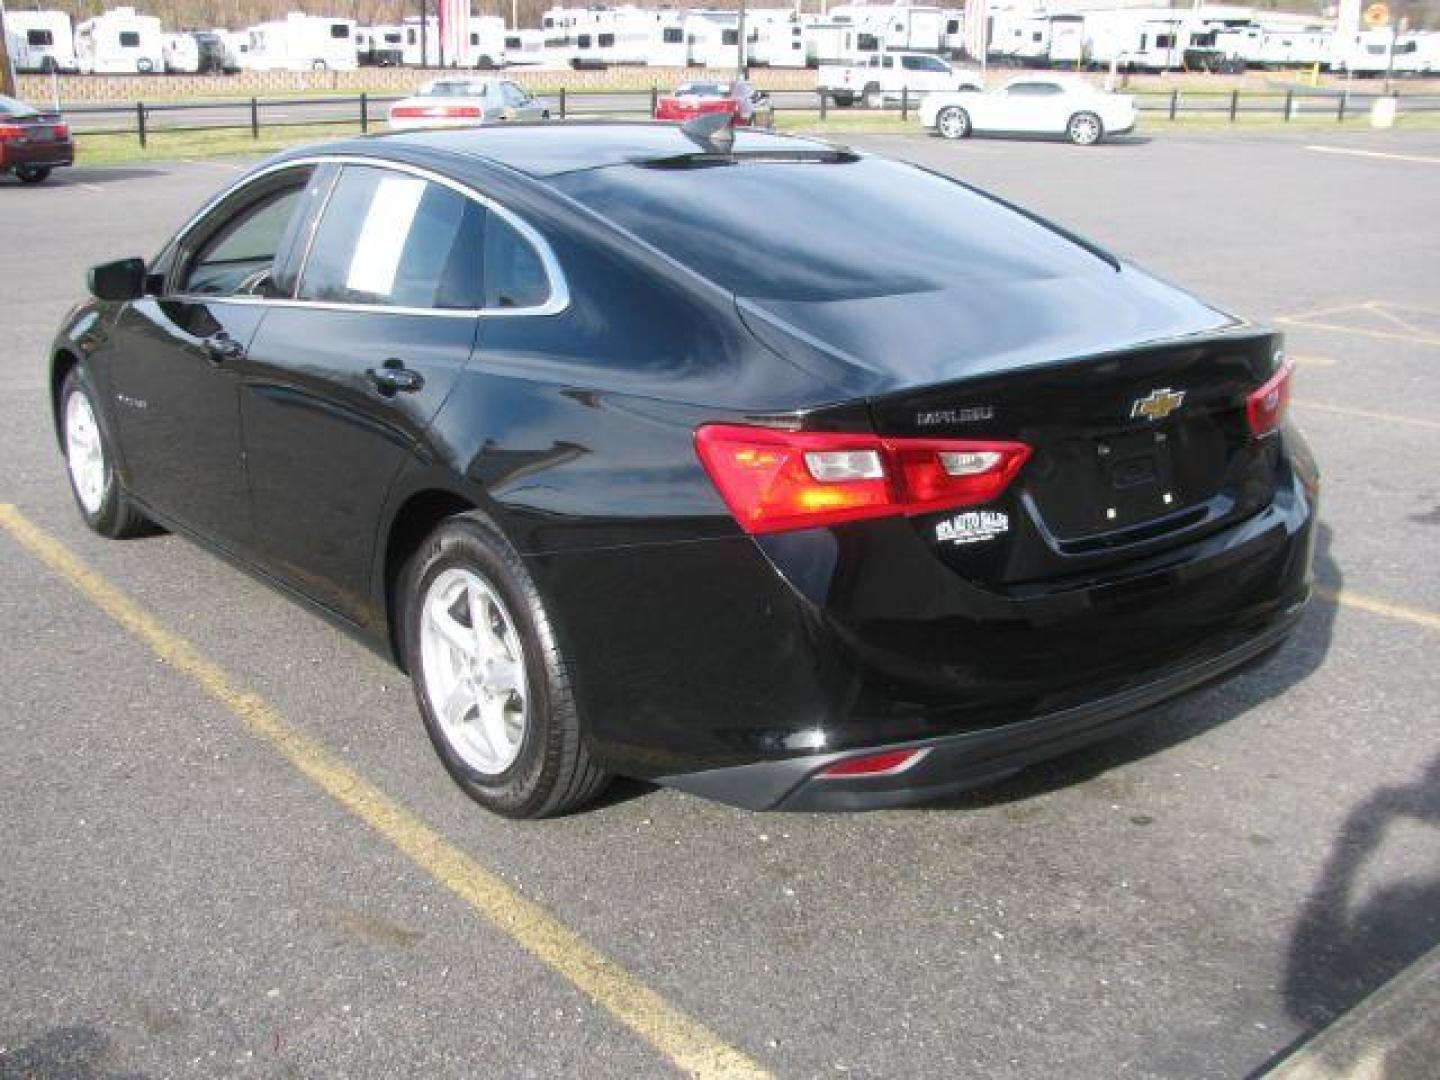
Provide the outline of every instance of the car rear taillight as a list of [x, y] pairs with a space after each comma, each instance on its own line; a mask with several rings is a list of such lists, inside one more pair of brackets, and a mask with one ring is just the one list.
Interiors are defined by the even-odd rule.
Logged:
[[483, 119], [484, 111], [482, 107], [471, 105], [396, 105], [391, 112], [392, 117], [410, 119]]
[[1275, 374], [1263, 385], [1247, 398], [1247, 416], [1252, 433], [1258, 437], [1266, 436], [1278, 429], [1284, 418], [1290, 397], [1294, 365], [1293, 360], [1282, 356]]
[[53, 125], [52, 130], [54, 137], [58, 139], [64, 139], [69, 137], [70, 131], [67, 124], [57, 123]]
[[695, 435], [698, 456], [739, 524], [754, 535], [877, 517], [920, 513], [985, 503], [997, 498], [1009, 485], [1032, 452], [1025, 443], [880, 437], [876, 435], [788, 431], [743, 425], [715, 424], [700, 426]]
[[23, 138], [26, 130], [24, 127], [13, 125], [0, 125], [0, 142], [7, 142], [17, 140]]
[[891, 776], [908, 770], [930, 751], [927, 747], [886, 751], [844, 759], [825, 768], [818, 775], [820, 779], [867, 778]]

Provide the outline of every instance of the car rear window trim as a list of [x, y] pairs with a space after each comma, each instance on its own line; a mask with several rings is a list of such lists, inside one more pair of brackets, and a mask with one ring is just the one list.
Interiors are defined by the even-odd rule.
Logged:
[[[450, 309], [264, 297], [175, 294], [172, 299], [208, 304], [223, 303], [244, 306], [271, 306], [450, 318], [489, 319], [559, 315], [570, 307], [569, 284], [551, 247], [534, 227], [508, 208], [463, 183], [421, 166], [358, 154], [318, 154], [282, 160], [246, 176], [211, 199], [179, 232], [173, 244], [182, 245], [196, 226], [227, 198], [269, 175], [290, 168], [328, 164], [374, 167], [407, 174], [441, 185], [477, 203], [509, 224], [538, 254], [551, 290], [544, 304], [513, 308], [484, 307], [469, 309]], [[316, 217], [317, 224], [324, 212], [324, 206]]]

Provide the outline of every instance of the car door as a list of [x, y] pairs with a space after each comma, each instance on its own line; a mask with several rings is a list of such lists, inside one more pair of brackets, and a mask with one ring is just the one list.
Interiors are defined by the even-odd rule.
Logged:
[[507, 81], [500, 84], [500, 91], [509, 113], [509, 118], [518, 121], [528, 121], [542, 119], [543, 109], [535, 98], [515, 83]]
[[128, 483], [136, 495], [155, 510], [224, 547], [242, 551], [252, 540], [252, 521], [242, 453], [238, 396], [239, 370], [245, 351], [268, 310], [267, 298], [283, 290], [283, 274], [291, 272], [301, 226], [310, 206], [307, 197], [311, 166], [275, 170], [236, 190], [197, 220], [153, 266], [156, 295], [127, 304], [112, 329], [113, 350], [110, 371]]
[[1000, 116], [996, 118], [995, 129], [1020, 133], [1035, 133], [1053, 130], [1050, 114], [1054, 112], [1054, 97], [1060, 94], [1060, 88], [1051, 83], [1035, 80], [1025, 80], [1011, 83], [1003, 89], [1003, 108]]
[[344, 165], [336, 174], [301, 272], [295, 301], [271, 311], [250, 346], [240, 398], [246, 457], [262, 556], [275, 573], [323, 605], [356, 622], [369, 622], [369, 574], [382, 504], [396, 474], [410, 456], [473, 352], [483, 297], [484, 205], [441, 178], [378, 163]]

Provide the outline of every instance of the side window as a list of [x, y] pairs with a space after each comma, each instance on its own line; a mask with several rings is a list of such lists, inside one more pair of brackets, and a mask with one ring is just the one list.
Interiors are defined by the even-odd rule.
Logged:
[[140, 33], [133, 31], [121, 31], [118, 36], [119, 47], [134, 49], [140, 47]]
[[543, 305], [550, 299], [550, 286], [543, 262], [533, 247], [500, 214], [490, 216], [485, 239], [485, 307], [499, 309], [530, 308]]
[[506, 105], [517, 107], [527, 106], [530, 102], [529, 95], [521, 88], [513, 83], [506, 82], [501, 85], [502, 97]]
[[185, 294], [211, 296], [251, 295], [271, 297], [288, 294], [289, 290], [275, 280], [277, 265], [293, 247], [304, 215], [300, 211], [309, 171], [304, 171], [247, 204], [211, 233], [188, 260], [176, 291]]
[[468, 310], [478, 308], [482, 299], [483, 243], [486, 212], [481, 205], [446, 187], [407, 174], [368, 166], [346, 166], [336, 183], [313, 242], [297, 294], [300, 299], [369, 305]]

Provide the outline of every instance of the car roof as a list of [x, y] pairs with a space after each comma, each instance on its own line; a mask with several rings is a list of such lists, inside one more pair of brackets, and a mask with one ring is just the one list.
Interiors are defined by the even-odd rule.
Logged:
[[[342, 144], [308, 148], [308, 152], [340, 153], [363, 146], [366, 154], [383, 156], [383, 144], [420, 152], [431, 151], [450, 158], [460, 156], [505, 166], [538, 178], [570, 172], [628, 164], [637, 164], [701, 152], [705, 149], [676, 124], [652, 122], [610, 122], [574, 121], [398, 132]], [[819, 140], [740, 128], [735, 132], [734, 153], [829, 151], [834, 147]]]

